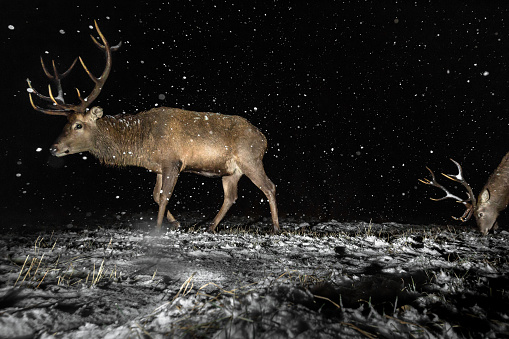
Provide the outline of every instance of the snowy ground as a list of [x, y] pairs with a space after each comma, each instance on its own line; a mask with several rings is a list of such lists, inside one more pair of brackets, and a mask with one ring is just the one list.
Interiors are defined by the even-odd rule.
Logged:
[[274, 236], [267, 233], [271, 226], [267, 221], [251, 222], [238, 218], [223, 222], [219, 234], [209, 234], [200, 229], [194, 230], [190, 219], [179, 231], [168, 231], [161, 235], [151, 235], [147, 225], [122, 221], [83, 227], [73, 225], [19, 229], [3, 232], [0, 239], [0, 338], [99, 338], [165, 338], [332, 338], [343, 337], [364, 338], [509, 337], [509, 266], [508, 261], [509, 233], [505, 231], [484, 237], [465, 227], [423, 226], [389, 223], [383, 224], [328, 222], [304, 223], [287, 220], [282, 222], [283, 234]]

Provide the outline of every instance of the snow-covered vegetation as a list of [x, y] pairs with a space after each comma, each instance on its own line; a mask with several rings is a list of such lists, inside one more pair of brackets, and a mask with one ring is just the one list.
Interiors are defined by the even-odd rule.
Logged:
[[224, 222], [218, 234], [207, 234], [188, 218], [181, 230], [153, 234], [148, 226], [122, 221], [90, 227], [18, 229], [1, 235], [0, 250], [3, 254], [0, 264], [0, 326], [3, 337], [82, 338], [104, 337], [115, 338], [165, 337], [190, 338], [332, 338], [340, 337], [377, 338], [497, 337], [509, 335], [509, 312], [507, 247], [509, 235], [507, 231], [483, 237], [468, 228], [412, 225], [392, 223], [378, 224], [359, 222], [304, 222], [282, 220], [283, 234], [269, 235], [270, 221], [259, 221], [248, 224], [241, 218]]

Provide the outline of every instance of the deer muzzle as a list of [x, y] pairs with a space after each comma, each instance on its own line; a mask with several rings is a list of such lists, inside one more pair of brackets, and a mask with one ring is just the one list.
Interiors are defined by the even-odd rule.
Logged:
[[60, 149], [58, 145], [59, 144], [55, 144], [51, 146], [49, 150], [52, 155], [57, 157], [61, 157], [66, 155], [70, 152], [68, 148], [64, 149]]

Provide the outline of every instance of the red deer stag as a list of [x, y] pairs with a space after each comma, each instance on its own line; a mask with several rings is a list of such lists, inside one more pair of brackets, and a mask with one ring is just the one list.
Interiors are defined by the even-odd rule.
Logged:
[[452, 217], [463, 222], [468, 221], [474, 214], [478, 228], [483, 235], [486, 235], [491, 229], [496, 230], [498, 227], [497, 219], [499, 215], [509, 204], [509, 153], [507, 153], [495, 171], [490, 177], [479, 195], [477, 201], [474, 194], [469, 184], [465, 181], [461, 165], [457, 162], [451, 159], [457, 167], [459, 172], [457, 175], [448, 175], [442, 173], [445, 177], [461, 184], [466, 188], [468, 195], [466, 200], [462, 199], [457, 196], [450, 193], [445, 187], [438, 183], [432, 170], [427, 167], [433, 179], [419, 179], [422, 183], [437, 187], [447, 194], [443, 197], [438, 199], [430, 198], [435, 201], [440, 201], [449, 198], [453, 199], [466, 206], [466, 211], [460, 218]]
[[[224, 203], [210, 225], [209, 231], [213, 232], [237, 198], [237, 184], [242, 175], [246, 175], [266, 196], [270, 205], [274, 232], [279, 232], [275, 187], [264, 171], [262, 160], [267, 147], [266, 138], [256, 127], [240, 116], [232, 116], [213, 113], [195, 112], [174, 108], [162, 107], [132, 115], [103, 116], [103, 109], [99, 107], [87, 109], [98, 96], [107, 79], [111, 69], [112, 52], [121, 46], [110, 46], [95, 21], [95, 27], [102, 43], [91, 35], [94, 44], [106, 54], [106, 65], [100, 77], [94, 77], [80, 57], [79, 59], [85, 71], [96, 85], [89, 95], [84, 99], [77, 89], [80, 104], [74, 105], [65, 103], [61, 82], [71, 71], [77, 60], [63, 73], [58, 72], [53, 61], [53, 75], [49, 72], [41, 58], [42, 67], [47, 77], [52, 81], [58, 92], [55, 97], [49, 85], [49, 97], [34, 90], [28, 78], [30, 101], [34, 109], [45, 114], [67, 116], [68, 122], [50, 150], [51, 154], [58, 157], [88, 151], [103, 163], [109, 165], [143, 167], [157, 174], [153, 197], [159, 208], [157, 220], [157, 229], [161, 229], [168, 202], [180, 172], [192, 172], [211, 177], [222, 177], [224, 193]], [[32, 98], [32, 94], [51, 103], [50, 108], [46, 109], [37, 106]], [[175, 228], [180, 225], [168, 210], [167, 217]]]

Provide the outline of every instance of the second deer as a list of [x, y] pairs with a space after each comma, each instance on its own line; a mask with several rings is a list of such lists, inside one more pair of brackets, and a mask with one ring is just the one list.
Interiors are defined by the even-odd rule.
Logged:
[[459, 218], [453, 217], [455, 219], [466, 223], [474, 214], [479, 231], [485, 236], [491, 229], [495, 230], [499, 227], [497, 220], [500, 212], [507, 208], [509, 201], [509, 152], [503, 158], [496, 170], [492, 174], [483, 188], [477, 200], [470, 185], [466, 182], [461, 165], [452, 159], [450, 160], [458, 167], [458, 174], [454, 175], [441, 174], [448, 178], [461, 184], [466, 188], [468, 195], [468, 199], [463, 199], [450, 193], [445, 187], [438, 183], [432, 170], [426, 167], [431, 174], [431, 180], [427, 179], [418, 179], [423, 183], [439, 188], [447, 194], [443, 197], [438, 199], [432, 198], [435, 201], [440, 201], [449, 198], [453, 199], [465, 205], [466, 209], [465, 213]]

